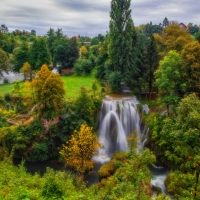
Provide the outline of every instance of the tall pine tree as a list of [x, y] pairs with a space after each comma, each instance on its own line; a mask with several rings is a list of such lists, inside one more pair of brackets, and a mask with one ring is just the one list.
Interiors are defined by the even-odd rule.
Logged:
[[152, 35], [151, 35], [148, 40], [148, 41], [145, 53], [145, 62], [146, 72], [145, 76], [147, 81], [148, 81], [148, 87], [149, 97], [151, 100], [151, 94], [154, 82], [155, 82], [154, 73], [157, 68], [158, 68], [159, 62], [159, 57], [157, 48], [154, 36]]

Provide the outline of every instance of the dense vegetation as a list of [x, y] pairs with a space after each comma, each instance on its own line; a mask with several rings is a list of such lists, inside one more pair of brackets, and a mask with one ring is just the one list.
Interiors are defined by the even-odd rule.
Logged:
[[[156, 25], [149, 23], [135, 28], [131, 15], [130, 4], [132, 0], [111, 0], [111, 6], [109, 32], [104, 36], [100, 34], [93, 38], [81, 36], [69, 38], [65, 36], [59, 27], [56, 31], [51, 27], [45, 36], [37, 36], [34, 30], [30, 32], [17, 30], [5, 33], [0, 32], [0, 79], [4, 72], [11, 71], [24, 74], [24, 82], [16, 81], [11, 84], [4, 78], [4, 84], [0, 86], [0, 199], [6, 199], [138, 199], [144, 200], [152, 198], [151, 175], [147, 166], [157, 162], [169, 167], [171, 171], [165, 180], [165, 184], [169, 193], [173, 199], [200, 199], [200, 183], [199, 179], [200, 171], [200, 79], [200, 32], [198, 26], [189, 23], [186, 30], [182, 30], [177, 22], [164, 19], [162, 24]], [[100, 178], [99, 183], [87, 188], [83, 176], [93, 169], [93, 163], [91, 159], [99, 145], [97, 141], [98, 113], [104, 93], [119, 92], [121, 81], [129, 86], [133, 94], [144, 101], [143, 95], [145, 94], [150, 106], [150, 112], [143, 116], [143, 120], [150, 129], [150, 134], [148, 144], [149, 149], [135, 151], [135, 138], [128, 138], [130, 151], [128, 153], [122, 152], [115, 154], [109, 162], [101, 167], [98, 173]], [[15, 159], [34, 162], [53, 159], [66, 165], [72, 172], [47, 170], [43, 177], [38, 174], [32, 175], [28, 174], [23, 166], [15, 167], [12, 163]], [[164, 195], [158, 195], [154, 199], [169, 199]], [[51, 71], [56, 68], [62, 76]]]

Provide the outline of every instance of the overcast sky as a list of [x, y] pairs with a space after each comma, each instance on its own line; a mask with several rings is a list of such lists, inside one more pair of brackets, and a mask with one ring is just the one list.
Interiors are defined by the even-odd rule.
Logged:
[[[57, 29], [58, 27], [62, 29], [64, 34], [70, 37], [76, 35], [88, 36], [92, 37], [101, 34], [105, 35], [107, 30], [109, 32], [109, 20], [110, 4], [111, 0], [0, 0], [0, 24], [5, 24], [11, 32], [16, 29], [31, 31], [32, 29], [36, 30], [36, 35], [45, 35], [50, 27]], [[135, 26], [148, 23], [152, 21], [153, 24], [157, 24], [162, 23], [164, 18], [167, 17], [169, 21], [175, 20], [179, 22], [183, 22], [186, 26], [189, 22], [199, 25], [200, 23], [200, 1], [196, 0], [170, 0], [166, 1], [156, 0], [132, 0], [131, 8], [132, 10], [132, 16]]]

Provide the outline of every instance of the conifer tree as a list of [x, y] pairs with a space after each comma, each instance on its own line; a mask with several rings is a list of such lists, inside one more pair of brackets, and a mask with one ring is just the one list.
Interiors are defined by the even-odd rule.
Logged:
[[156, 44], [155, 39], [153, 35], [152, 34], [148, 40], [148, 41], [145, 53], [145, 60], [146, 74], [146, 78], [148, 82], [148, 86], [149, 98], [151, 98], [151, 94], [154, 81], [155, 83], [154, 73], [157, 68], [158, 68], [159, 62], [159, 57]]

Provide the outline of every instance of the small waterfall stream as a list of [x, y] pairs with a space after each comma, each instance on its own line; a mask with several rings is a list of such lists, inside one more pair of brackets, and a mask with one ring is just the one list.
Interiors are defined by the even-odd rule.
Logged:
[[147, 135], [148, 130], [143, 126], [142, 127], [139, 114], [137, 110], [137, 105], [140, 102], [134, 97], [125, 97], [123, 98], [114, 100], [109, 98], [103, 100], [99, 117], [100, 126], [99, 129], [99, 141], [102, 145], [104, 147], [100, 149], [98, 155], [94, 157], [94, 160], [102, 163], [107, 162], [114, 153], [120, 151], [127, 151], [128, 148], [127, 139], [134, 131], [138, 140], [138, 147], [144, 148], [144, 143], [147, 139], [148, 133]]
[[[128, 147], [127, 138], [134, 132], [138, 141], [138, 148], [144, 148], [145, 143], [148, 139], [148, 135], [149, 129], [144, 126], [141, 121], [140, 116], [137, 109], [137, 105], [140, 102], [134, 97], [126, 97], [118, 99], [113, 99], [108, 97], [104, 100], [103, 100], [99, 116], [99, 141], [103, 147], [99, 151], [97, 155], [93, 158], [95, 162], [103, 164], [109, 161], [111, 157], [115, 152], [122, 151], [127, 151]], [[167, 170], [160, 170], [165, 168], [159, 167], [156, 169], [155, 167], [151, 167], [150, 169], [155, 177], [155, 179], [151, 181], [153, 185], [160, 187], [166, 195], [166, 189], [163, 182], [167, 174]], [[143, 105], [143, 113], [148, 113], [149, 109], [147, 105]]]

